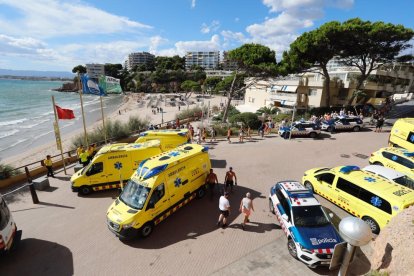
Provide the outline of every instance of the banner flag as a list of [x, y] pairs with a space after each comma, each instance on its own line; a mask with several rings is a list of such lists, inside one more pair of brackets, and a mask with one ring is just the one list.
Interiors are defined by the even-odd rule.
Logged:
[[89, 76], [85, 74], [81, 76], [83, 94], [90, 94], [104, 96], [105, 94], [105, 90], [98, 84], [96, 80], [89, 78]]
[[64, 109], [56, 105], [55, 105], [58, 118], [59, 119], [73, 119], [75, 118], [73, 110], [68, 109]]
[[106, 95], [107, 94], [120, 94], [123, 92], [120, 84], [120, 80], [110, 76], [101, 76], [99, 79], [99, 87], [103, 89]]

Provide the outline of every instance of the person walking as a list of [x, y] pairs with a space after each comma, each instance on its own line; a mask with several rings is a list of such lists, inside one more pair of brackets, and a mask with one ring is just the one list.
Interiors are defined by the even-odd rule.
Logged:
[[232, 167], [229, 167], [229, 171], [226, 172], [224, 183], [225, 183], [225, 191], [228, 191], [228, 187], [230, 187], [230, 192], [234, 191], [233, 190], [233, 185], [236, 185], [237, 187], [237, 177]]
[[44, 165], [46, 166], [47, 170], [47, 177], [51, 176], [52, 177], [54, 178], [53, 165], [53, 161], [52, 163], [51, 156], [49, 155], [47, 155], [45, 160], [44, 161]]
[[212, 127], [211, 126], [210, 133], [210, 142], [213, 142], [213, 139], [215, 141], [216, 140], [215, 137], [216, 136], [215, 133], [215, 129]]
[[230, 144], [231, 142], [231, 138], [230, 140], [232, 132], [230, 126], [227, 131], [227, 139]]
[[246, 197], [244, 197], [241, 201], [239, 211], [244, 214], [244, 220], [242, 224], [241, 225], [243, 230], [245, 230], [246, 223], [249, 222], [249, 217], [251, 213], [251, 211], [254, 211], [253, 202], [253, 200], [251, 199], [251, 195], [248, 191], [248, 193], [246, 193]]
[[377, 121], [376, 126], [375, 132], [380, 132], [382, 131], [382, 127], [384, 123], [384, 117], [381, 115], [380, 115]]
[[241, 125], [239, 132], [239, 142], [242, 143], [244, 142], [244, 129]]
[[218, 228], [222, 222], [222, 227], [223, 229], [227, 227], [227, 218], [229, 217], [230, 213], [230, 204], [228, 198], [230, 193], [226, 192], [221, 196], [219, 200], [219, 207], [220, 213], [217, 224]]
[[251, 130], [250, 126], [248, 126], [247, 131], [247, 137], [249, 140], [250, 142], [252, 139], [251, 134]]
[[205, 143], [206, 141], [206, 130], [204, 127], [202, 130], [202, 142]]
[[218, 186], [218, 180], [217, 176], [213, 171], [213, 169], [210, 169], [210, 171], [208, 175], [207, 176], [206, 180], [206, 184], [210, 190], [211, 196], [211, 200], [214, 196], [214, 193], [216, 185], [217, 184]]

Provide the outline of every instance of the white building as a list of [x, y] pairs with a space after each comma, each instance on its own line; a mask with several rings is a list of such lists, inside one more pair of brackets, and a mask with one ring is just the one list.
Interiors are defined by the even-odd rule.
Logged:
[[88, 76], [93, 79], [98, 79], [101, 75], [105, 75], [105, 73], [104, 64], [97, 64], [91, 63], [93, 64], [86, 64], [86, 68]]
[[156, 56], [147, 52], [135, 52], [137, 53], [133, 53], [129, 54], [124, 63], [127, 70], [132, 70], [135, 66], [144, 65], [148, 65], [152, 63], [154, 63], [155, 57]]
[[206, 70], [214, 70], [218, 69], [220, 60], [220, 52], [218, 51], [213, 51], [209, 52], [187, 52], [185, 56], [185, 66], [186, 70], [190, 70], [192, 66], [196, 65], [201, 67], [205, 69]]
[[[291, 109], [294, 105], [298, 108], [306, 109], [310, 108], [327, 106], [327, 93], [324, 84], [324, 79], [322, 75], [316, 72], [286, 77], [259, 81], [246, 88], [244, 105], [236, 107], [241, 111], [249, 111], [256, 110], [262, 107], [276, 106], [282, 109]], [[363, 83], [362, 89], [367, 96], [362, 98], [354, 99], [352, 104], [361, 104], [368, 103], [376, 106], [380, 106], [385, 103], [386, 98], [391, 96], [396, 100], [410, 99], [414, 92], [414, 66], [411, 64], [393, 64], [389, 65], [384, 65], [373, 71], [367, 81]], [[329, 106], [341, 106], [346, 105], [356, 89], [357, 83], [356, 78], [360, 72], [354, 68], [336, 66], [330, 67], [329, 75], [331, 79], [330, 86], [330, 101]], [[246, 84], [252, 83], [252, 79], [247, 79]]]

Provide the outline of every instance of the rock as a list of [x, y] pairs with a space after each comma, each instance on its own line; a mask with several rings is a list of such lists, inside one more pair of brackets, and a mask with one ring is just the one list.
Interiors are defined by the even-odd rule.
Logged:
[[414, 206], [409, 207], [411, 208], [406, 209], [390, 220], [392, 221], [382, 230], [377, 238], [372, 244], [372, 254], [370, 259], [371, 265], [371, 269], [383, 272], [387, 272], [391, 275], [411, 275], [414, 270], [414, 255], [412, 251], [414, 248]]

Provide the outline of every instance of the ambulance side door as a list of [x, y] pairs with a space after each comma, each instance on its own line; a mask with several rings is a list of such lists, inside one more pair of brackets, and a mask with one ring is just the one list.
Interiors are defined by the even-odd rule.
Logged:
[[160, 215], [164, 212], [170, 207], [170, 203], [168, 191], [166, 188], [164, 183], [159, 184], [153, 188], [147, 207], [146, 211], [150, 215], [151, 219], [153, 219]]
[[107, 175], [104, 170], [104, 163], [102, 162], [96, 162], [91, 165], [86, 173], [87, 178], [88, 177], [90, 185], [102, 184], [107, 183]]

